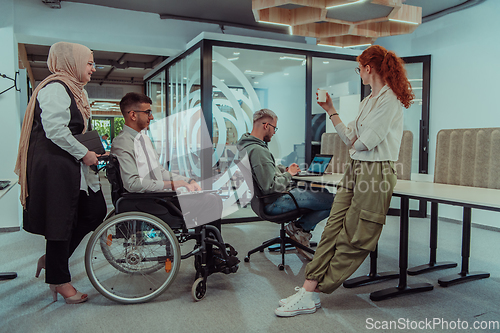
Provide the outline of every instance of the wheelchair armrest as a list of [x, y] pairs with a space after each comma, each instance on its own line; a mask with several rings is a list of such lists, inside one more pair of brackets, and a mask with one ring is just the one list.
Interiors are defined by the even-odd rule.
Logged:
[[168, 191], [164, 192], [154, 192], [134, 193], [128, 192], [122, 193], [121, 197], [116, 201], [115, 206], [116, 208], [121, 200], [134, 200], [155, 199], [161, 201], [168, 207], [170, 211], [176, 214], [180, 217], [184, 217], [182, 213], [169, 199], [176, 197], [177, 193], [174, 191]]

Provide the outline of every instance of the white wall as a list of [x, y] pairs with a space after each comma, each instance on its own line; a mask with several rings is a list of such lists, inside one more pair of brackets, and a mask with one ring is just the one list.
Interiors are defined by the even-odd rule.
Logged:
[[[13, 172], [15, 165], [20, 132], [19, 115], [19, 93], [14, 88], [0, 95], [0, 112], [2, 121], [0, 121], [0, 138], [1, 146], [0, 179], [17, 179], [17, 175]], [[3, 0], [2, 9], [0, 13], [0, 73], [7, 75], [9, 77], [14, 78], [17, 67], [17, 43], [14, 35], [13, 22], [13, 0]], [[19, 186], [17, 185], [4, 196], [0, 201], [0, 228], [15, 228], [19, 227], [21, 208], [19, 201]], [[4, 78], [0, 78], [0, 92], [12, 86], [13, 81]]]
[[[377, 39], [377, 43], [396, 52], [399, 56], [431, 55], [431, 70], [429, 168], [430, 173], [434, 172], [436, 137], [440, 129], [465, 128], [500, 127], [500, 118], [497, 83], [500, 71], [497, 67], [497, 59], [500, 52], [500, 43], [498, 43], [500, 1], [491, 0], [463, 11], [456, 12], [423, 24], [412, 34]], [[473, 222], [500, 227], [497, 213], [473, 210]], [[463, 211], [459, 208], [440, 205], [440, 216], [461, 220]]]

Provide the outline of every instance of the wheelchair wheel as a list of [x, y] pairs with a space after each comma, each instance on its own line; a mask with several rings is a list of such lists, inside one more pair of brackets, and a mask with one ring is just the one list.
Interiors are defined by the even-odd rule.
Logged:
[[203, 280], [205, 279], [201, 277], [197, 279], [196, 280], [192, 286], [192, 296], [195, 301], [200, 301], [205, 297], [206, 293], [206, 281]]
[[87, 274], [94, 287], [103, 295], [111, 300], [123, 303], [138, 303], [148, 301], [158, 296], [169, 287], [174, 280], [180, 268], [181, 254], [178, 241], [170, 227], [161, 220], [149, 214], [137, 212], [128, 212], [113, 216], [101, 224], [92, 235], [86, 248], [85, 263]]
[[[113, 226], [108, 229], [108, 233], [102, 233], [100, 237], [101, 237], [100, 245], [102, 253], [109, 263], [111, 265], [118, 270], [124, 273], [128, 273], [132, 274], [136, 272], [137, 268], [136, 266], [131, 266], [129, 262], [121, 260], [120, 256], [122, 255], [121, 251], [115, 251], [116, 247], [109, 246], [110, 241], [109, 239], [110, 235], [123, 235], [131, 232], [126, 230], [132, 225], [121, 223]], [[143, 233], [141, 235], [141, 231], [151, 232], [151, 230], [155, 230], [154, 226], [141, 222], [137, 222], [136, 227], [138, 235], [135, 239], [143, 242], [150, 239], [147, 235]], [[159, 262], [146, 267], [141, 267], [141, 273], [145, 274], [149, 274], [158, 270], [164, 267], [163, 263]], [[114, 215], [114, 210], [108, 214], [107, 219]], [[119, 237], [115, 237], [117, 240]]]

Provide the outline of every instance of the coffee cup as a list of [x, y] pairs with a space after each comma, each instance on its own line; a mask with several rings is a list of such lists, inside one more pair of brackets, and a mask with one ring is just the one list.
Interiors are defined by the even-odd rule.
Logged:
[[326, 99], [327, 91], [323, 89], [318, 89], [317, 92], [317, 101], [320, 102], [326, 102]]

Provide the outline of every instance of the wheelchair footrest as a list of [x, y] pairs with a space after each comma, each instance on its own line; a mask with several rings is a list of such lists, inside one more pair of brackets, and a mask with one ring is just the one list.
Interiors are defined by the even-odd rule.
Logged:
[[239, 266], [238, 265], [240, 261], [236, 256], [237, 252], [230, 244], [226, 243], [225, 245], [226, 249], [226, 253], [225, 257], [221, 252], [221, 249], [213, 249], [213, 255], [208, 264], [209, 268], [209, 274], [220, 272], [227, 274], [234, 273], [238, 270]]

